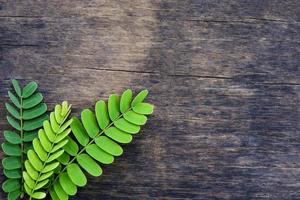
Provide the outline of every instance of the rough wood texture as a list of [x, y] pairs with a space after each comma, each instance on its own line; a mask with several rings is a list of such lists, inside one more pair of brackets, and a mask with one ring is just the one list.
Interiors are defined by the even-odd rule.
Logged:
[[[73, 103], [76, 115], [84, 108], [93, 106], [95, 101], [100, 98], [106, 98], [111, 92], [119, 92], [128, 87], [136, 91], [142, 88], [149, 88], [151, 94], [149, 101], [156, 105], [155, 114], [132, 144], [126, 146], [124, 156], [118, 158], [114, 164], [104, 169], [104, 175], [99, 178], [89, 178], [88, 186], [80, 190], [76, 199], [262, 199], [300, 199], [300, 129], [299, 125], [300, 87], [300, 1], [294, 0], [193, 0], [146, 1], [72, 0], [35, 1], [31, 0], [0, 0], [0, 71], [1, 75], [0, 102], [7, 102], [7, 93], [12, 77], [22, 81], [37, 80], [51, 110], [56, 103], [66, 99]], [[5, 118], [6, 113], [1, 103], [0, 122], [1, 132], [8, 127]], [[5, 196], [1, 191], [1, 200]]]

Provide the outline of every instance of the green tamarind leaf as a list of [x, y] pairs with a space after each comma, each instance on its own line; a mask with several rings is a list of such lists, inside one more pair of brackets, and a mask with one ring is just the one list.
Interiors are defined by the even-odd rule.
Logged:
[[49, 121], [47, 120], [43, 122], [43, 128], [45, 133], [47, 137], [50, 142], [54, 142], [56, 137], [55, 133], [53, 131]]
[[63, 116], [64, 115], [61, 115], [62, 110], [62, 106], [58, 104], [58, 105], [55, 106], [55, 111], [54, 112], [55, 118], [58, 123], [62, 123], [64, 119]]
[[140, 92], [138, 94], [133, 100], [131, 104], [132, 108], [133, 107], [143, 102], [145, 98], [146, 98], [148, 94], [148, 90], [144, 89], [146, 90], [143, 90]]
[[40, 159], [40, 160], [45, 161], [46, 161], [47, 157], [47, 153], [43, 148], [41, 143], [38, 138], [35, 138], [33, 141], [33, 147], [35, 151]]
[[58, 143], [67, 137], [71, 131], [71, 128], [68, 128], [61, 133], [57, 135], [55, 140], [54, 143]]
[[39, 174], [34, 168], [31, 163], [27, 160], [26, 160], [24, 164], [26, 170], [29, 175], [32, 179], [37, 180], [39, 175]]
[[109, 114], [108, 113], [108, 109], [106, 103], [102, 100], [99, 101], [98, 100], [95, 106], [95, 112], [98, 124], [103, 131], [109, 124], [110, 122]]
[[2, 185], [2, 187], [3, 191], [8, 193], [9, 192], [16, 191], [14, 190], [20, 189], [21, 185], [19, 180], [17, 179], [7, 179]]
[[66, 116], [67, 116], [69, 111], [70, 111], [71, 105], [72, 104], [69, 105], [67, 101], [63, 101], [62, 104], [62, 108], [61, 115]]
[[99, 133], [99, 128], [97, 123], [96, 118], [92, 111], [88, 109], [84, 109], [81, 114], [81, 117], [83, 125], [87, 132], [90, 137], [93, 138]]
[[21, 127], [19, 122], [15, 119], [9, 116], [7, 116], [7, 120], [10, 125], [17, 130], [21, 131]]
[[31, 195], [34, 199], [44, 199], [46, 197], [46, 193], [42, 192], [36, 192]]
[[8, 193], [7, 199], [10, 200], [17, 200], [21, 194], [21, 193], [20, 189], [18, 189], [14, 191]]
[[25, 120], [29, 120], [40, 116], [46, 112], [47, 111], [47, 107], [45, 103], [42, 103], [30, 109], [26, 110], [24, 110], [23, 115], [23, 119]]
[[23, 146], [24, 150], [23, 148], [23, 153], [27, 153], [28, 150], [33, 149], [32, 143], [24, 143], [24, 148]]
[[8, 103], [5, 103], [6, 108], [9, 113], [14, 117], [17, 119], [20, 119], [21, 117], [19, 112], [15, 107]]
[[25, 132], [23, 136], [23, 141], [26, 142], [32, 142], [34, 138], [38, 137], [38, 135], [37, 131], [33, 131], [29, 132]]
[[54, 188], [55, 192], [58, 196], [60, 200], [66, 200], [68, 199], [68, 195], [63, 189], [60, 184], [54, 184]]
[[48, 116], [47, 115], [43, 115], [39, 117], [34, 119], [34, 120], [25, 121], [24, 124], [23, 129], [26, 131], [31, 131], [41, 127], [44, 121], [48, 119]]
[[38, 133], [38, 137], [42, 146], [43, 146], [43, 150], [44, 149], [48, 152], [52, 151], [51, 150], [52, 145], [50, 141], [48, 139], [44, 130], [42, 129], [40, 129]]
[[19, 144], [21, 143], [21, 139], [19, 135], [19, 134], [16, 133], [12, 131], [4, 131], [4, 136], [7, 141], [12, 144]]
[[21, 88], [17, 80], [13, 79], [12, 82], [13, 87], [17, 95], [20, 97], [22, 96], [22, 93]]
[[2, 144], [2, 149], [5, 153], [6, 155], [15, 156], [20, 156], [22, 152], [21, 153], [21, 149], [19, 145], [13, 144], [11, 144], [6, 142]]
[[123, 131], [128, 133], [135, 134], [139, 132], [140, 130], [140, 126], [133, 124], [127, 121], [123, 118], [119, 118], [121, 119], [116, 120], [114, 123], [115, 126], [119, 129]]
[[43, 165], [41, 161], [38, 157], [36, 153], [32, 150], [29, 150], [27, 153], [27, 155], [28, 159], [33, 167], [38, 171], [42, 171], [43, 169]]
[[47, 164], [42, 171], [42, 173], [46, 173], [47, 172], [52, 171], [58, 167], [59, 166], [59, 162], [55, 162], [53, 163]]
[[24, 171], [23, 173], [23, 177], [25, 182], [30, 189], [33, 189], [35, 186], [35, 181], [29, 176], [27, 172]]
[[73, 163], [67, 166], [67, 173], [72, 182], [76, 185], [82, 187], [86, 185], [87, 181], [86, 177], [78, 165], [74, 163]]
[[87, 154], [84, 154], [84, 153], [77, 156], [77, 161], [82, 168], [91, 175], [96, 177], [101, 175], [102, 174], [102, 170], [100, 166]]
[[[23, 152], [25, 154], [30, 150], [32, 151], [33, 147], [31, 143], [38, 135], [36, 130], [41, 127], [44, 120], [48, 118], [45, 114], [47, 108], [46, 104], [42, 103], [43, 97], [41, 93], [35, 93], [38, 85], [34, 82], [29, 82], [22, 90], [17, 80], [12, 80], [14, 91], [9, 91], [8, 96], [12, 103], [7, 103], [5, 104], [7, 111], [11, 114], [7, 118], [8, 123], [16, 130], [22, 132], [18, 134], [14, 131], [5, 131], [4, 136], [7, 142], [1, 145], [6, 155], [13, 156], [2, 159], [2, 162], [4, 170], [3, 172], [6, 177], [15, 179], [19, 183], [20, 187], [16, 187], [13, 191], [9, 191], [7, 198], [12, 200], [16, 200], [21, 194], [21, 190], [25, 191], [20, 184], [22, 179], [21, 169], [22, 163], [26, 164], [25, 169], [31, 167], [34, 171], [38, 170], [34, 168], [35, 167], [41, 167], [39, 164], [39, 159], [45, 159], [45, 153], [40, 143], [34, 142], [35, 150], [39, 149], [40, 150], [36, 153], [29, 152], [28, 157], [29, 161], [25, 163], [26, 156], [22, 156]], [[27, 175], [30, 178], [36, 174], [32, 172], [28, 172]], [[29, 188], [25, 182], [25, 190]], [[30, 164], [30, 160], [33, 163], [34, 167]]]
[[60, 200], [56, 193], [55, 194], [54, 188], [50, 188], [52, 189], [49, 189], [50, 197], [51, 195], [52, 200]]
[[2, 164], [4, 168], [5, 169], [10, 170], [17, 169], [21, 168], [21, 162], [20, 157], [16, 157], [12, 156], [14, 157], [6, 157], [2, 160]]
[[72, 119], [68, 120], [68, 121], [63, 123], [59, 129], [58, 132], [60, 134], [64, 132], [65, 132], [65, 131], [72, 123]]
[[62, 147], [66, 145], [68, 143], [68, 139], [65, 139], [59, 142], [54, 146], [50, 152], [52, 153], [60, 149], [62, 149]]
[[21, 171], [19, 169], [15, 169], [11, 170], [4, 169], [4, 173], [7, 178], [17, 179], [22, 177]]
[[50, 122], [52, 130], [56, 133], [58, 133], [60, 128], [60, 127], [57, 121], [56, 121], [54, 112], [51, 112], [50, 115]]
[[59, 177], [59, 182], [64, 191], [69, 195], [75, 195], [77, 191], [77, 187], [76, 186], [71, 180], [66, 172], [62, 173]]
[[36, 82], [32, 81], [30, 82], [23, 88], [22, 93], [22, 97], [25, 98], [29, 97], [30, 96], [34, 93], [38, 86]]
[[32, 195], [32, 189], [28, 187], [26, 183], [24, 183], [24, 187], [26, 192], [28, 193], [26, 194]]
[[50, 171], [48, 172], [43, 174], [36, 180], [41, 181], [42, 181], [50, 177], [54, 172], [55, 171]]
[[145, 115], [152, 114], [153, 112], [154, 106], [148, 103], [140, 103], [133, 107], [133, 111], [135, 111], [137, 113]]
[[114, 156], [120, 156], [123, 152], [123, 151], [122, 147], [112, 140], [105, 136], [101, 136], [97, 138], [96, 137], [95, 141], [98, 147], [99, 147], [108, 153]]
[[[62, 105], [56, 106], [54, 111], [50, 115], [50, 122], [47, 120], [43, 122], [43, 129], [40, 129], [38, 133], [38, 138], [33, 139], [33, 145], [34, 151], [30, 149], [27, 153], [28, 160], [25, 163], [25, 167], [26, 171], [23, 172], [23, 177], [25, 181], [24, 187], [27, 194], [32, 198], [43, 198], [45, 195], [44, 188], [49, 187], [53, 180], [51, 178], [54, 173], [59, 173], [61, 169], [60, 163], [54, 161], [57, 159], [66, 151], [62, 148], [70, 141], [66, 138], [71, 130], [68, 126], [72, 123], [72, 119], [67, 121], [67, 118], [70, 113], [70, 106], [68, 106], [66, 101], [64, 106], [68, 108], [67, 109], [65, 115], [61, 115], [62, 111]], [[60, 193], [59, 198], [62, 198]], [[65, 196], [67, 197], [67, 193]]]
[[109, 128], [104, 131], [107, 136], [116, 141], [120, 143], [128, 143], [132, 141], [132, 135], [129, 134], [115, 127], [111, 127]]
[[69, 137], [67, 137], [68, 141], [68, 142], [63, 148], [66, 152], [72, 156], [76, 156], [76, 155], [79, 150], [79, 148], [75, 141], [71, 138]]
[[21, 108], [20, 99], [19, 101], [18, 97], [15, 96], [12, 92], [8, 91], [8, 95], [10, 99], [16, 107], [20, 109]]
[[70, 126], [72, 130], [73, 134], [77, 140], [82, 146], [86, 146], [87, 145], [89, 141], [89, 137], [87, 133], [79, 119], [77, 117], [73, 117], [73, 121], [71, 125]]
[[67, 165], [70, 160], [70, 157], [68, 153], [64, 152], [59, 158], [57, 158], [58, 161], [64, 165]]
[[139, 114], [133, 111], [129, 111], [127, 112], [123, 115], [124, 117], [127, 121], [136, 125], [144, 125], [147, 121], [147, 117], [145, 115]]
[[49, 179], [44, 180], [37, 183], [39, 184], [36, 184], [34, 188], [36, 189], [34, 190], [37, 190], [45, 186], [49, 181]]
[[110, 154], [104, 151], [95, 144], [91, 144], [86, 147], [86, 152], [92, 157], [96, 160], [104, 164], [109, 164], [113, 163], [114, 159], [114, 157]]
[[119, 116], [120, 114], [119, 107], [120, 109], [119, 102], [119, 96], [115, 94], [113, 94], [109, 96], [108, 102], [108, 106], [109, 116], [112, 121], [116, 120]]
[[126, 89], [128, 90], [124, 91], [121, 97], [120, 104], [120, 109], [121, 113], [125, 113], [130, 107], [130, 104], [132, 100], [132, 91], [130, 89]]
[[59, 150], [54, 153], [50, 156], [49, 157], [46, 162], [50, 162], [56, 159], [61, 156], [64, 152], [64, 150], [62, 149], [60, 150]]
[[36, 93], [34, 94], [28, 98], [24, 99], [22, 105], [23, 108], [25, 109], [29, 109], [34, 107], [40, 103], [42, 102], [43, 98], [42, 94], [40, 93]]

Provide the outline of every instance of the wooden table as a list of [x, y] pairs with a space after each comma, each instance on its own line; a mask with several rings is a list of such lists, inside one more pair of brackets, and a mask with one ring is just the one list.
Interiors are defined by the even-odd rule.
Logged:
[[[96, 100], [105, 99], [113, 92], [119, 93], [128, 88], [138, 91], [144, 87], [150, 90], [149, 102], [156, 104], [156, 110], [149, 122], [131, 144], [125, 146], [125, 153], [112, 165], [104, 168], [104, 175], [98, 178], [89, 177], [89, 184], [84, 188], [80, 189], [76, 199], [113, 199], [117, 200], [180, 199], [300, 199], [300, 56], [300, 1], [294, 0], [176, 0], [157, 1], [137, 0], [116, 1], [106, 0], [60, 0], [44, 1], [22, 0], [0, 0], [0, 58], [1, 92], [0, 121], [1, 132], [9, 127], [5, 119], [6, 113], [3, 103], [8, 100], [7, 93], [12, 78], [18, 78], [22, 83], [32, 80], [37, 80], [51, 111], [55, 103], [67, 100], [73, 104], [74, 115], [78, 115], [83, 108], [92, 108]], [[1, 200], [6, 197], [1, 191]], [[1, 182], [5, 179], [1, 173]]]

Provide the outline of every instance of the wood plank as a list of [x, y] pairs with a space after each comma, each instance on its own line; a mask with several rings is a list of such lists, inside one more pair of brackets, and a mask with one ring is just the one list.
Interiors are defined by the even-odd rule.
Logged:
[[[99, 178], [89, 177], [88, 185], [80, 190], [77, 196], [72, 199], [219, 199], [299, 199], [300, 179], [299, 136], [300, 76], [299, 60], [300, 44], [299, 36], [300, 26], [300, 1], [253, 0], [225, 1], [211, 0], [169, 1], [86, 1], [78, 0], [52, 1], [13, 0], [0, 2], [0, 74], [2, 78], [0, 88], [0, 102], [8, 102], [7, 91], [10, 87], [10, 80], [15, 77], [23, 82], [36, 79], [44, 95], [50, 111], [57, 102], [67, 100], [73, 104], [73, 114], [78, 115], [83, 108], [92, 108], [96, 100], [105, 99], [113, 92], [119, 93], [128, 87], [136, 91], [145, 88], [150, 90], [149, 101], [157, 106], [155, 112], [143, 129], [141, 134], [135, 137], [133, 143], [125, 146], [125, 153], [114, 164], [104, 167], [104, 174]], [[6, 113], [4, 105], [0, 103], [0, 132], [9, 128], [5, 119]], [[0, 198], [4, 200], [5, 194], [1, 191]], [[0, 180], [5, 180], [2, 173]]]

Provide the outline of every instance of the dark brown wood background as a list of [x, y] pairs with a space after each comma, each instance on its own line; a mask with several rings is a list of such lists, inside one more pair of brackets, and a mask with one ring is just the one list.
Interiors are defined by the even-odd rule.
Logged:
[[[150, 91], [149, 101], [157, 106], [154, 115], [133, 142], [125, 147], [125, 153], [113, 165], [104, 168], [104, 175], [98, 178], [90, 178], [87, 186], [79, 191], [76, 199], [128, 199], [132, 200], [165, 199], [300, 199], [300, 129], [299, 125], [300, 87], [300, 0], [172, 0], [161, 1], [135, 0], [117, 1], [107, 0], [54, 0], [50, 1], [20, 0], [0, 0], [0, 73], [1, 77], [0, 96], [0, 122], [1, 132], [8, 128], [4, 106], [11, 79], [16, 78], [23, 82], [36, 80], [45, 96], [45, 100], [51, 110], [54, 104], [68, 99], [73, 105], [75, 114], [79, 114], [80, 110], [93, 107], [96, 100], [106, 98], [113, 92], [121, 92], [128, 87], [136, 91], [147, 87]], [[5, 197], [1, 191], [1, 200]], [[5, 178], [1, 174], [1, 182]]]

